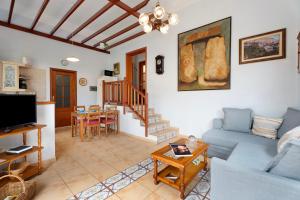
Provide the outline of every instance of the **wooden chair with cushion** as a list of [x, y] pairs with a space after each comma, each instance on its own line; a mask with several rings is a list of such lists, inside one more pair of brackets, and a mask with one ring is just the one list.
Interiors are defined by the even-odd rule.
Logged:
[[101, 114], [99, 105], [98, 107], [93, 106], [92, 108], [90, 105], [89, 109], [85, 123], [85, 129], [86, 127], [88, 134], [89, 132], [91, 136], [93, 136], [97, 134], [100, 135], [100, 118]]
[[108, 135], [108, 129], [110, 126], [114, 126], [115, 134], [117, 134], [118, 130], [118, 111], [114, 110], [109, 110], [111, 111], [107, 110], [109, 111], [103, 112], [104, 115], [101, 116], [100, 125], [103, 125], [105, 128], [105, 133], [107, 137]]
[[117, 110], [117, 106], [115, 105], [108, 105], [110, 106], [106, 106], [106, 110]]
[[[72, 137], [76, 136], [77, 134], [77, 129], [78, 129], [80, 124], [80, 120], [76, 117], [75, 117], [71, 119], [71, 125], [72, 133]], [[74, 112], [85, 112], [85, 106], [74, 106]]]
[[100, 106], [98, 105], [90, 105], [88, 110], [90, 111], [88, 112], [100, 112], [101, 110]]

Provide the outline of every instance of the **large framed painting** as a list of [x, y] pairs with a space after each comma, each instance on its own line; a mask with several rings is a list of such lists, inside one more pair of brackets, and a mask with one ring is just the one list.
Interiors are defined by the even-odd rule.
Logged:
[[210, 90], [230, 89], [231, 65], [231, 17], [229, 17], [195, 29], [178, 34], [178, 91]]
[[240, 39], [239, 42], [239, 63], [242, 64], [264, 61], [287, 58], [286, 57], [286, 29], [279, 29], [281, 30], [277, 30], [261, 34]]
[[2, 87], [3, 91], [15, 91], [19, 89], [19, 68], [17, 64], [8, 62], [4, 62], [2, 63], [3, 71], [2, 77], [3, 83]]

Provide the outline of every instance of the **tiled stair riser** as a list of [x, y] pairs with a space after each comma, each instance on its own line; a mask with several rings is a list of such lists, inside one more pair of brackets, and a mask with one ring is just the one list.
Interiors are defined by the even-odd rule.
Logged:
[[148, 134], [152, 134], [156, 132], [165, 130], [166, 129], [170, 128], [170, 123], [168, 122], [165, 122], [161, 123], [157, 123], [152, 125], [148, 127]]
[[[168, 140], [178, 135], [178, 129], [177, 129], [170, 127], [170, 122], [168, 121], [162, 120], [162, 118], [160, 114], [156, 114], [153, 108], [149, 108], [148, 111], [148, 116], [149, 116], [148, 120], [149, 124], [148, 129], [148, 134], [153, 136], [157, 138], [155, 142], [160, 143]], [[133, 118], [139, 120], [139, 118], [137, 115], [133, 113]], [[126, 112], [128, 112], [132, 113], [131, 108], [130, 110], [127, 106], [126, 108]], [[140, 122], [141, 126], [145, 126], [145, 124], [144, 122], [140, 120]]]

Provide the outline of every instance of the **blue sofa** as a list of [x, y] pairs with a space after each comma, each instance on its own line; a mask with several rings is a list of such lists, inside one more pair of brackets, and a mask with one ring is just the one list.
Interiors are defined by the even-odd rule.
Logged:
[[210, 145], [208, 152], [209, 157], [212, 157], [211, 164], [211, 199], [214, 200], [300, 200], [300, 181], [272, 174], [265, 171], [265, 170], [271, 160], [272, 161], [277, 152], [277, 140], [270, 139], [254, 135], [251, 133], [246, 133], [231, 131], [225, 131], [222, 127], [223, 119], [214, 119], [213, 128], [205, 133], [202, 138], [204, 141]]

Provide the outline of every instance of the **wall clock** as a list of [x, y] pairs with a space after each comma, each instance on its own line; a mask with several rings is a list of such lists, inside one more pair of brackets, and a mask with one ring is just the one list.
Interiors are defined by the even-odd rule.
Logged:
[[87, 84], [87, 79], [85, 78], [80, 78], [79, 80], [79, 84], [82, 86], [86, 86]]
[[155, 57], [156, 65], [156, 73], [159, 74], [163, 74], [164, 72], [164, 56], [160, 55], [159, 55]]

